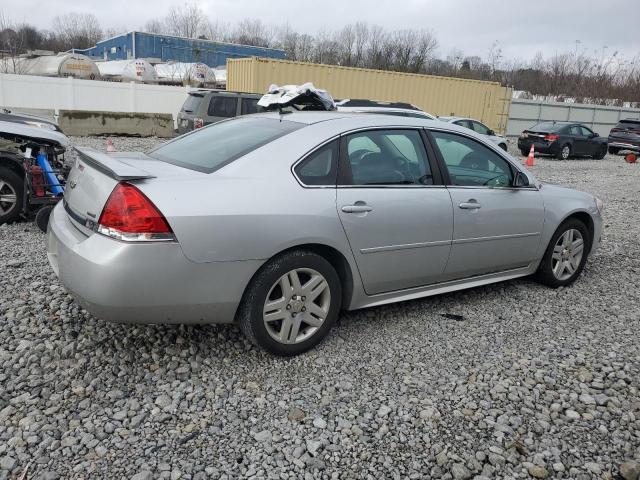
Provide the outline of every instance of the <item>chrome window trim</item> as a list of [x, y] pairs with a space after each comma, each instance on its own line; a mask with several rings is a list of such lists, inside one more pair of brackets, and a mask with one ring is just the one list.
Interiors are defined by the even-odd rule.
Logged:
[[[528, 176], [526, 170], [523, 169], [518, 165], [512, 161], [513, 160], [505, 155], [509, 154], [503, 150], [496, 143], [487, 141], [486, 143], [481, 142], [476, 138], [463, 132], [460, 132], [437, 127], [432, 128], [430, 127], [422, 127], [426, 130], [431, 131], [437, 131], [462, 136], [479, 143], [489, 148], [509, 164], [514, 169]], [[446, 185], [447, 188], [459, 188], [482, 189], [516, 190], [529, 189], [538, 191], [537, 186], [531, 185], [524, 187], [503, 187], [481, 186], [470, 186]]]

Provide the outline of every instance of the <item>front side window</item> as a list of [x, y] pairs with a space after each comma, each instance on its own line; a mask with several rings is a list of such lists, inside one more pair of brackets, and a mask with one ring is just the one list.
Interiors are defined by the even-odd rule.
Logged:
[[232, 120], [219, 122], [197, 130], [164, 144], [147, 154], [153, 158], [183, 167], [207, 173], [211, 173], [238, 158], [279, 138], [303, 127], [300, 123], [267, 118], [240, 117]]
[[490, 148], [474, 140], [464, 136], [445, 132], [433, 131], [432, 134], [448, 170], [452, 185], [463, 186], [507, 187], [512, 185], [513, 174], [508, 162]]
[[485, 125], [475, 121], [472, 122], [473, 129], [475, 132], [484, 135], [489, 135], [489, 130]]
[[472, 129], [472, 127], [469, 121], [467, 120], [460, 120], [454, 123], [465, 128]]
[[433, 185], [433, 178], [420, 132], [416, 130], [374, 130], [350, 135], [346, 138], [347, 150], [347, 169], [350, 174], [350, 179], [347, 183], [353, 185]]
[[312, 186], [317, 185], [327, 186], [331, 185], [335, 186], [336, 180], [338, 153], [338, 139], [321, 147], [306, 158], [295, 167], [295, 171], [300, 181], [306, 185]]
[[214, 117], [230, 118], [236, 116], [237, 101], [237, 97], [213, 96], [210, 101], [208, 109], [208, 115]]
[[589, 129], [583, 126], [580, 127], [583, 136], [588, 137], [592, 136], [593, 132]]

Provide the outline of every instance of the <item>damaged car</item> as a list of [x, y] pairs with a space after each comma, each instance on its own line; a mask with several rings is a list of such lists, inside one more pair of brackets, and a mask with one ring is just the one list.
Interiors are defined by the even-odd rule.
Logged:
[[35, 120], [29, 119], [27, 123], [14, 119], [10, 121], [0, 120], [0, 224], [13, 222], [21, 216], [36, 214], [36, 222], [42, 230], [46, 231], [49, 215], [53, 207], [62, 197], [69, 167], [65, 166], [65, 153], [70, 143], [68, 137], [58, 130], [33, 124]]

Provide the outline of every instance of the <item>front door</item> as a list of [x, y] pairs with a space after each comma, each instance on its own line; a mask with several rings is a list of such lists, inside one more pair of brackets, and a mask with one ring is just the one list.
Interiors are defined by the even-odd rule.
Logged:
[[450, 196], [428, 156], [423, 140], [423, 134], [417, 129], [386, 129], [363, 131], [343, 137], [341, 152], [337, 198], [337, 210], [352, 249], [367, 295], [421, 286], [440, 281], [450, 253], [453, 221], [453, 216]]
[[544, 220], [544, 206], [540, 192], [534, 187], [512, 188], [515, 168], [498, 153], [474, 139], [467, 136], [454, 133], [434, 130], [431, 134], [448, 172], [448, 187], [453, 204], [454, 226], [451, 255], [445, 272], [447, 279], [462, 278], [512, 269], [526, 266], [536, 259]]

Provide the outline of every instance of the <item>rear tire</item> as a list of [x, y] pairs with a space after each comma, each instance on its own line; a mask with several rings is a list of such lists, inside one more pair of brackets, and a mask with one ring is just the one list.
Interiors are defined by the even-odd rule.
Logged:
[[46, 205], [39, 209], [35, 217], [35, 222], [42, 232], [46, 233], [47, 231], [50, 216], [52, 211], [54, 207], [49, 205]]
[[559, 150], [556, 155], [556, 158], [560, 160], [564, 160], [568, 159], [571, 154], [571, 146], [568, 144], [564, 144]]
[[[591, 246], [591, 239], [587, 228], [581, 221], [574, 218], [570, 218], [561, 224], [552, 237], [539, 266], [537, 271], [534, 275], [535, 280], [552, 288], [556, 288], [569, 285], [575, 281], [582, 271], [586, 262]], [[578, 252], [582, 255], [577, 258]]]
[[342, 303], [342, 289], [339, 277], [332, 265], [324, 258], [312, 252], [304, 250], [294, 250], [275, 257], [266, 263], [253, 278], [246, 290], [238, 310], [237, 315], [240, 327], [247, 338], [256, 345], [276, 355], [287, 356], [297, 355], [312, 348], [322, 341], [338, 318]]
[[608, 150], [609, 154], [616, 155], [619, 153], [620, 149], [616, 147], [609, 147]]
[[604, 144], [600, 146], [598, 151], [597, 152], [594, 156], [594, 159], [600, 160], [604, 158], [606, 156], [607, 152], [607, 148], [606, 144]]
[[23, 179], [14, 172], [6, 168], [0, 168], [0, 225], [6, 223], [11, 223], [17, 219], [23, 207], [24, 185]]

